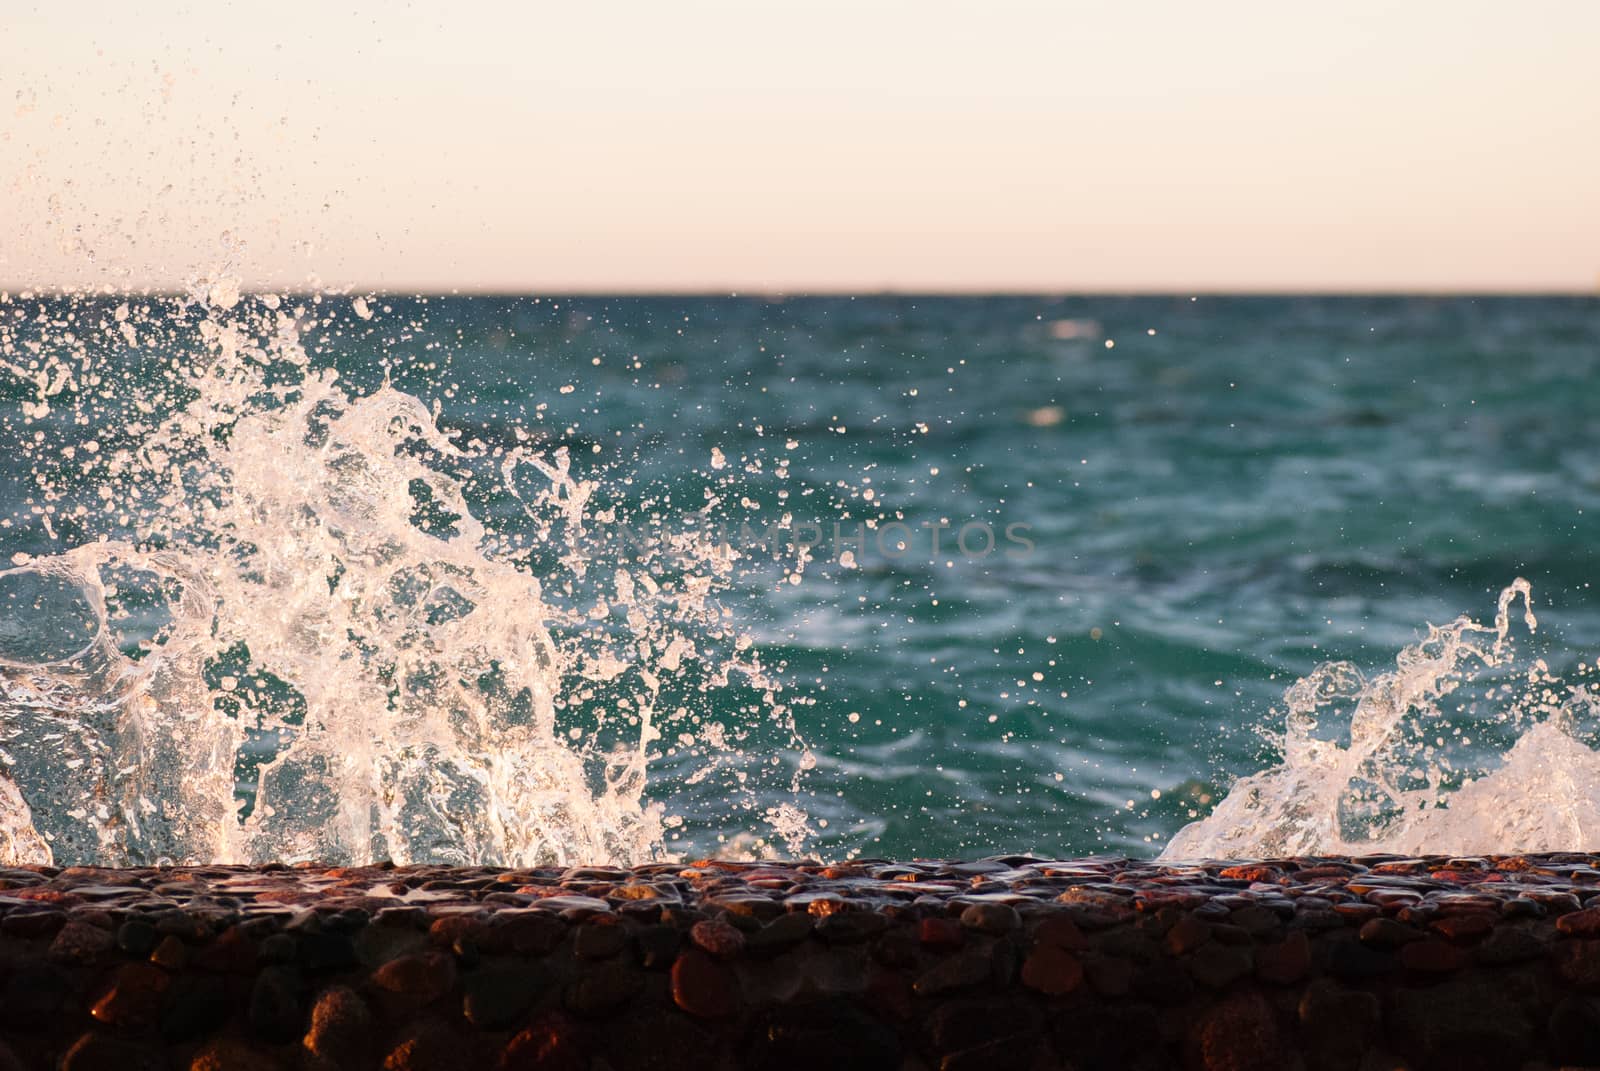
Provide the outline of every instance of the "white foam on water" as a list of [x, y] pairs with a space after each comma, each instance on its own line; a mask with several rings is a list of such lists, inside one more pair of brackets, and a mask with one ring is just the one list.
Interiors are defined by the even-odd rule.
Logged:
[[[778, 687], [716, 601], [736, 567], [726, 548], [680, 535], [616, 561], [594, 560], [585, 538], [597, 484], [576, 477], [565, 449], [546, 450], [519, 427], [512, 443], [488, 445], [445, 432], [424, 402], [387, 385], [361, 394], [308, 356], [307, 331], [337, 341], [339, 319], [322, 300], [242, 294], [236, 279], [199, 279], [184, 299], [43, 301], [15, 295], [0, 302], [0, 365], [22, 395], [19, 445], [36, 488], [29, 519], [54, 537], [65, 526], [86, 535], [56, 554], [15, 557], [0, 583], [0, 862], [106, 863], [296, 860], [530, 864], [634, 862], [662, 856], [664, 827], [680, 821], [645, 799], [647, 771], [663, 737], [736, 762], [739, 734], [664, 694], [710, 694], [737, 679], [801, 750]], [[488, 527], [468, 503], [468, 480], [487, 481], [520, 517], [514, 529]], [[774, 821], [791, 851], [805, 834], [804, 815], [788, 807]], [[175, 356], [128, 371], [138, 346]], [[351, 323], [380, 315], [359, 299]]]
[[1536, 629], [1529, 582], [1519, 578], [1501, 593], [1493, 627], [1464, 618], [1429, 630], [1425, 638], [1400, 652], [1393, 669], [1368, 679], [1350, 662], [1325, 663], [1286, 691], [1282, 764], [1238, 781], [1212, 814], [1183, 828], [1162, 852], [1165, 859], [1250, 858], [1310, 854], [1403, 853], [1466, 854], [1590, 848], [1600, 842], [1600, 752], [1590, 745], [1598, 697], [1592, 683], [1558, 681], [1539, 658], [1519, 664], [1513, 632], [1513, 609], [1520, 600], [1523, 622], [1530, 634]]

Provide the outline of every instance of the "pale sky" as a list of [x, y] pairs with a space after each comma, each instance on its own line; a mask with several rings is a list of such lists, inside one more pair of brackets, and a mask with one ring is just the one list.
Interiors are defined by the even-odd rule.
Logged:
[[164, 286], [230, 262], [253, 285], [325, 283], [389, 289], [818, 291], [917, 290], [1595, 290], [1600, 276], [1600, 4], [1592, 2], [1269, 2], [896, 2], [648, 0], [633, 2], [269, 3], [0, 0], [0, 285], [103, 281]]

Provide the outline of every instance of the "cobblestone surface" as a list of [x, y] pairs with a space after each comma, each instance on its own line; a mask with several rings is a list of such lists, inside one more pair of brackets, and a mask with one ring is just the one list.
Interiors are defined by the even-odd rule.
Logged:
[[254, 867], [0, 869], [0, 1068], [120, 1069], [724, 1069], [728, 1068], [1055, 1069], [1524, 1069], [1600, 1065], [1600, 854], [1530, 856], [1301, 859], [1182, 865], [1107, 859], [1052, 861], [1014, 856], [968, 862], [738, 863], [713, 860], [618, 868]]

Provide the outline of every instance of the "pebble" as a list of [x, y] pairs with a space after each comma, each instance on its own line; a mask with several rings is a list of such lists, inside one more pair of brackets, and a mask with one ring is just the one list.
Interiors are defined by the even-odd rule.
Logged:
[[90, 1013], [98, 1021], [116, 1027], [134, 1028], [151, 1025], [156, 1021], [170, 979], [166, 972], [150, 963], [128, 963], [118, 969], [109, 987], [91, 1007]]
[[345, 1066], [567, 1068], [634, 1066], [637, 1051], [661, 1069], [736, 1066], [1026, 1067], [1139, 1066], [1139, 1062], [1206, 1069], [1291, 1066], [1356, 1068], [1381, 1057], [1412, 1066], [1600, 1065], [1600, 855], [1265, 860], [1174, 865], [1125, 859], [1047, 860], [1015, 855], [968, 864], [863, 860], [846, 865], [708, 860], [632, 868], [336, 867], [9, 868], [0, 872], [0, 1032], [22, 1066], [295, 1068], [324, 1071]]
[[690, 937], [695, 946], [714, 956], [725, 959], [735, 957], [745, 950], [746, 943], [745, 935], [738, 929], [726, 922], [719, 920], [702, 920], [691, 926]]
[[689, 950], [679, 957], [673, 966], [671, 974], [671, 993], [677, 1006], [690, 1014], [706, 1018], [718, 1018], [732, 1014], [738, 1004], [736, 979], [732, 972], [706, 953], [696, 950]]
[[344, 1068], [364, 1063], [373, 1043], [373, 1016], [365, 1001], [351, 988], [342, 985], [328, 988], [319, 995], [312, 1007], [309, 1027], [302, 1041], [303, 1047], [312, 1054]]
[[56, 935], [49, 950], [50, 957], [56, 961], [77, 964], [90, 964], [102, 958], [116, 947], [114, 935], [105, 929], [87, 922], [73, 920], [66, 922]]
[[453, 959], [437, 952], [399, 957], [384, 964], [372, 972], [371, 978], [374, 985], [391, 993], [413, 998], [422, 1003], [430, 1002], [441, 997], [454, 987], [456, 973]]
[[1041, 944], [1029, 954], [1022, 967], [1021, 982], [1028, 987], [1051, 996], [1063, 996], [1076, 990], [1083, 983], [1084, 971], [1081, 962], [1071, 951], [1056, 945]]

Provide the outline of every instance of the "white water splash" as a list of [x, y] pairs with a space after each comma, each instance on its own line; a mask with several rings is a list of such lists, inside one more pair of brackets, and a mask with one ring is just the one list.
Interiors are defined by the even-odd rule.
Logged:
[[1169, 859], [1236, 858], [1381, 852], [1462, 854], [1586, 848], [1600, 842], [1600, 754], [1588, 740], [1600, 699], [1591, 683], [1561, 683], [1537, 658], [1507, 681], [1505, 672], [1516, 665], [1511, 609], [1521, 600], [1523, 621], [1530, 633], [1536, 628], [1527, 580], [1519, 579], [1501, 593], [1492, 629], [1461, 617], [1400, 652], [1395, 669], [1368, 680], [1349, 662], [1325, 664], [1287, 690], [1283, 764], [1239, 781], [1211, 815], [1180, 830], [1162, 854]]
[[[182, 302], [0, 298], [0, 363], [20, 396], [21, 422], [7, 421], [37, 488], [29, 518], [54, 539], [65, 525], [85, 536], [57, 554], [15, 556], [0, 585], [0, 862], [103, 863], [294, 860], [470, 863], [633, 862], [661, 855], [663, 825], [679, 823], [643, 798], [654, 741], [723, 742], [716, 763], [735, 761], [725, 727], [664, 694], [711, 693], [735, 678], [764, 697], [766, 717], [794, 730], [776, 687], [715, 600], [733, 568], [727, 553], [681, 536], [625, 562], [594, 563], [581, 542], [597, 485], [575, 477], [565, 449], [544, 452], [518, 427], [515, 444], [489, 445], [444, 432], [423, 402], [388, 386], [360, 395], [308, 357], [307, 331], [339, 332], [321, 297], [291, 306], [273, 295], [248, 296], [226, 277], [196, 281]], [[489, 482], [519, 526], [490, 529], [469, 505], [468, 484]], [[130, 374], [135, 347], [195, 355], [143, 362]], [[804, 824], [788, 820], [780, 831], [796, 849]], [[368, 322], [376, 309], [358, 299], [354, 317]]]

